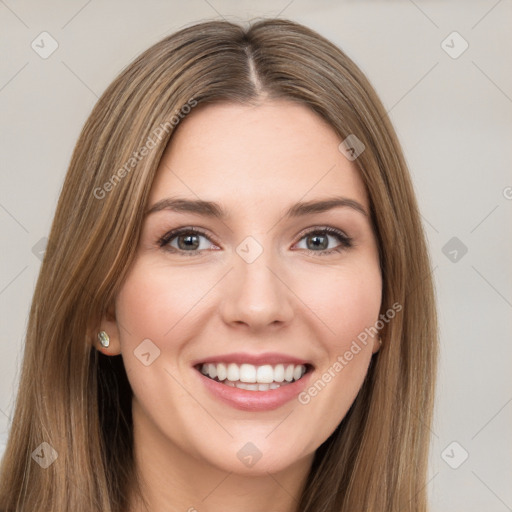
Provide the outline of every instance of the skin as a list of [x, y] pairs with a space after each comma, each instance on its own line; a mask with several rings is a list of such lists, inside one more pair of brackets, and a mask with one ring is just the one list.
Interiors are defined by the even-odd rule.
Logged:
[[[359, 334], [378, 320], [382, 285], [376, 241], [369, 217], [349, 207], [341, 207], [299, 218], [283, 218], [284, 210], [298, 202], [341, 196], [357, 201], [369, 212], [368, 197], [356, 166], [337, 149], [341, 141], [329, 125], [308, 108], [293, 102], [264, 100], [257, 106], [222, 104], [196, 107], [180, 125], [162, 159], [150, 193], [149, 207], [169, 196], [216, 201], [230, 214], [224, 221], [191, 213], [163, 210], [146, 216], [135, 260], [115, 301], [115, 320], [104, 319], [101, 326], [110, 336], [109, 348], [97, 347], [108, 355], [121, 353], [134, 394], [133, 413], [136, 462], [150, 511], [295, 511], [316, 449], [330, 436], [347, 412], [362, 385], [372, 354], [380, 348], [376, 336], [367, 345], [305, 406], [294, 399], [274, 411], [244, 412], [219, 401], [203, 386], [191, 365], [195, 359], [231, 352], [281, 352], [310, 360], [314, 366], [312, 384], [347, 351]], [[203, 229], [209, 238], [199, 235], [195, 256], [184, 254], [184, 235], [169, 242], [180, 253], [163, 250], [156, 241], [172, 229], [191, 226]], [[254, 237], [264, 250], [250, 265], [235, 250], [248, 235]], [[134, 354], [134, 350], [147, 338], [159, 348], [161, 354], [147, 367]], [[353, 239], [353, 247], [322, 255], [325, 251], [343, 245], [334, 235], [321, 235], [314, 228], [335, 227]], [[251, 468], [241, 462], [236, 453], [249, 441], [263, 454]], [[143, 510], [141, 504], [132, 496], [130, 512]], [[314, 245], [315, 233], [328, 249]]]

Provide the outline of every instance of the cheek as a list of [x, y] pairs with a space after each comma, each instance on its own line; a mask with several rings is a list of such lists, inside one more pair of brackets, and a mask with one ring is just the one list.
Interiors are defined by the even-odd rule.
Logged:
[[368, 265], [363, 268], [349, 267], [331, 272], [319, 272], [301, 285], [299, 296], [305, 298], [304, 302], [310, 310], [314, 312], [317, 318], [317, 324], [323, 324], [327, 335], [323, 337], [329, 351], [341, 350], [367, 328], [374, 325], [378, 319], [381, 303], [382, 283], [379, 268], [374, 265]]
[[[379, 314], [381, 302], [381, 281], [379, 268], [367, 267], [365, 272], [348, 271], [337, 274], [337, 278], [331, 277], [317, 280], [316, 293], [310, 293], [308, 305], [322, 321], [316, 325], [329, 326], [320, 328], [324, 334], [318, 337], [322, 346], [324, 357], [309, 385], [297, 398], [302, 407], [308, 424], [305, 428], [316, 429], [318, 438], [325, 439], [334, 431], [346, 414], [360, 390], [367, 373], [369, 363], [372, 356], [373, 340], [365, 330], [375, 325]], [[316, 446], [312, 442], [311, 449]]]
[[[135, 271], [126, 281], [116, 300], [116, 319], [118, 323], [123, 351], [135, 348], [133, 345], [141, 342], [144, 338], [158, 339], [164, 328], [163, 324], [167, 319], [163, 314], [170, 302], [169, 293], [165, 299], [165, 303], [162, 303], [162, 297], [157, 286], [155, 287], [150, 276], [146, 279], [141, 278]], [[172, 312], [172, 307], [167, 310]]]
[[188, 325], [184, 318], [190, 320], [191, 309], [205, 291], [199, 289], [189, 296], [185, 292], [186, 283], [182, 273], [176, 272], [172, 273], [143, 261], [135, 262], [116, 299], [116, 318], [120, 340], [123, 362], [138, 405], [144, 412], [145, 416], [151, 417], [154, 424], [169, 425], [173, 420], [173, 411], [180, 407], [184, 410], [190, 403], [182, 387], [172, 376], [175, 370], [175, 361], [191, 333], [185, 331]]
[[[340, 287], [339, 297], [337, 301], [338, 307], [332, 309], [332, 316], [336, 322], [335, 331], [346, 334], [352, 339], [354, 339], [367, 328], [375, 324], [378, 318], [381, 304], [381, 284], [380, 275], [376, 275], [371, 272], [363, 275], [359, 274], [343, 282]], [[345, 335], [343, 340], [347, 339]]]
[[[117, 320], [121, 327], [121, 340], [124, 345], [139, 342], [145, 338], [154, 339], [157, 344], [162, 344], [171, 339], [179, 339], [176, 335], [190, 320], [195, 314], [194, 307], [212, 285], [207, 277], [191, 279], [190, 273], [173, 270], [160, 266], [149, 265], [141, 263], [135, 265], [132, 271], [126, 280], [117, 298], [116, 309]], [[126, 327], [124, 334], [122, 326]], [[185, 316], [188, 321], [184, 323]]]

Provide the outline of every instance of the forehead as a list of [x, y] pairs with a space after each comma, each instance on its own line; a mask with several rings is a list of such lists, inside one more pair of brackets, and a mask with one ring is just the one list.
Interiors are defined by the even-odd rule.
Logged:
[[238, 208], [258, 204], [263, 208], [276, 204], [305, 201], [324, 196], [338, 195], [354, 199], [368, 207], [365, 188], [357, 167], [339, 151], [340, 137], [320, 116], [304, 105], [286, 100], [265, 101], [257, 106], [228, 103], [198, 106], [180, 123], [162, 157], [150, 194], [150, 205], [172, 194], [197, 199], [207, 199]]

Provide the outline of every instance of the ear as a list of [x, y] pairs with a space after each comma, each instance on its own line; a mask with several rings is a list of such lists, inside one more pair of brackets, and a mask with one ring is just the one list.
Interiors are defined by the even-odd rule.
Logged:
[[[119, 333], [119, 329], [116, 321], [114, 305], [110, 305], [101, 320], [99, 325], [92, 333], [92, 342], [95, 348], [105, 355], [112, 356], [121, 354], [121, 349]], [[104, 331], [107, 335], [109, 339], [109, 343], [108, 347], [104, 347], [100, 342], [98, 335], [100, 331]]]

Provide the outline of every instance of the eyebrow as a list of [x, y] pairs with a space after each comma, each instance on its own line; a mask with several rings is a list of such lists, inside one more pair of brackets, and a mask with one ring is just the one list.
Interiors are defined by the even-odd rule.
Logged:
[[[223, 220], [228, 217], [227, 213], [220, 204], [211, 201], [197, 200], [193, 200], [175, 197], [176, 198], [165, 198], [157, 202], [146, 211], [145, 216], [164, 210], [169, 210], [177, 212], [187, 212], [209, 217]], [[293, 218], [319, 213], [325, 212], [335, 208], [343, 207], [350, 208], [368, 217], [368, 213], [360, 203], [352, 199], [337, 196], [320, 200], [316, 200], [305, 202], [299, 202], [292, 206], [285, 212], [284, 217]]]

